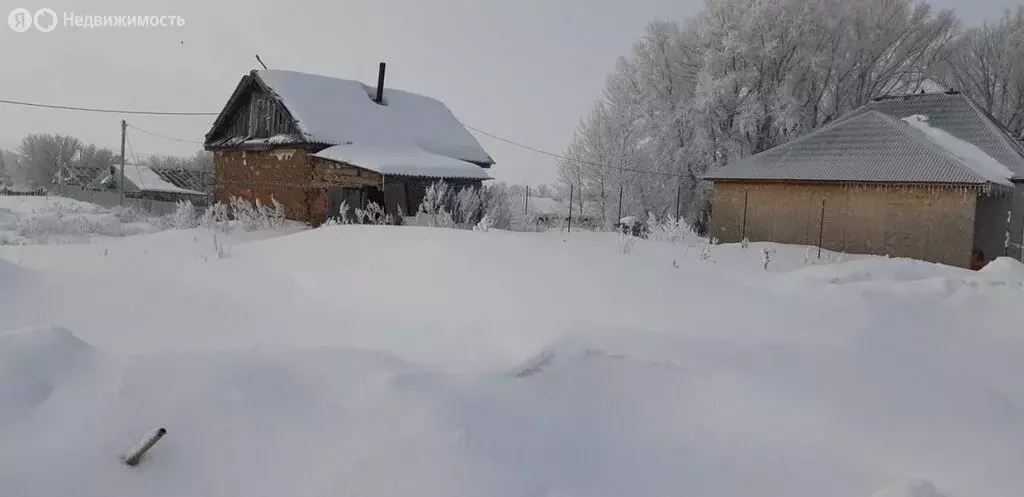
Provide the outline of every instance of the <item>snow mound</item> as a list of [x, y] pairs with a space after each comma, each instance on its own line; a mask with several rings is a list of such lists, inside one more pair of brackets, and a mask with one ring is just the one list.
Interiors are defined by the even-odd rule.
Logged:
[[68, 330], [52, 326], [43, 326], [0, 333], [0, 420], [12, 413], [32, 407], [46, 400], [57, 387], [61, 375], [71, 367], [79, 356], [92, 348]]
[[986, 264], [979, 272], [987, 277], [1001, 280], [1007, 282], [1019, 283], [1024, 282], [1024, 264], [1016, 260], [1009, 257], [1000, 257]]
[[870, 282], [901, 283], [956, 276], [966, 276], [971, 274], [969, 271], [949, 266], [912, 259], [900, 258], [891, 259], [881, 258], [867, 258], [838, 264], [810, 266], [795, 270], [782, 276], [796, 282], [812, 282], [836, 284], [844, 284]]

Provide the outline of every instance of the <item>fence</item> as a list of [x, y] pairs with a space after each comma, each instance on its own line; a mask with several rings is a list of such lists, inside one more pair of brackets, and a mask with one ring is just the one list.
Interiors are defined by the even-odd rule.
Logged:
[[4, 189], [0, 189], [0, 196], [44, 196], [47, 194], [46, 190], [41, 188], [36, 190], [27, 191], [13, 190], [6, 188], [2, 188]]
[[[176, 208], [177, 202], [147, 198], [135, 198], [126, 194], [122, 204], [120, 193], [116, 192], [92, 190], [86, 189], [76, 186], [55, 186], [52, 192], [61, 196], [110, 208], [121, 205], [150, 213], [156, 215], [164, 215], [172, 213]], [[184, 200], [189, 200], [198, 207], [205, 207], [208, 201], [191, 198]]]

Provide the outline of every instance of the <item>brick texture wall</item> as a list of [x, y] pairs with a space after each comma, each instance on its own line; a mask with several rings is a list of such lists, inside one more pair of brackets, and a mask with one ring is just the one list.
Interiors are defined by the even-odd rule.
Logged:
[[[743, 239], [744, 199], [746, 195], [746, 237], [753, 241], [771, 241], [790, 244], [817, 245], [820, 230], [823, 248], [843, 252], [909, 257], [964, 267], [968, 267], [974, 242], [977, 191], [969, 188], [945, 188], [921, 186], [852, 186], [832, 184], [748, 183], [715, 182], [711, 235], [724, 242], [737, 242]], [[822, 219], [822, 199], [825, 206]]]
[[333, 186], [352, 187], [381, 186], [381, 178], [379, 174], [349, 166], [344, 166], [310, 156], [306, 150], [297, 148], [265, 151], [217, 151], [214, 157], [215, 179], [214, 200], [225, 203], [232, 195], [269, 204], [271, 197], [282, 203], [285, 208], [287, 218], [317, 225], [325, 220], [327, 205], [327, 189]]

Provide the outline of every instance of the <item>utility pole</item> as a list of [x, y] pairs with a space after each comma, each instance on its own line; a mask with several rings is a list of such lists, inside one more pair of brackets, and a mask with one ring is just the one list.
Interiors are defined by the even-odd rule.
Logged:
[[121, 135], [120, 166], [120, 177], [118, 182], [119, 190], [119, 205], [123, 205], [125, 192], [124, 188], [125, 174], [125, 157], [126, 125], [126, 120], [122, 119], [121, 124]]

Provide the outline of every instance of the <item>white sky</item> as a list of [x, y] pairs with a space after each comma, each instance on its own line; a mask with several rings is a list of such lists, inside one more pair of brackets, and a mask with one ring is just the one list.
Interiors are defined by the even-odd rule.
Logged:
[[[335, 0], [292, 2], [260, 0], [53, 1], [34, 0], [16, 5], [33, 11], [42, 7], [78, 15], [177, 15], [187, 20], [183, 28], [70, 28], [61, 26], [49, 33], [17, 33], [0, 24], [0, 54], [3, 64], [0, 98], [66, 105], [150, 110], [219, 111], [242, 75], [256, 66], [256, 52], [271, 68], [300, 70], [375, 83], [378, 61], [388, 61], [387, 85], [432, 96], [446, 102], [458, 118], [488, 132], [550, 151], [562, 152], [618, 57], [627, 53], [648, 22], [658, 19], [681, 20], [700, 9], [701, 0]], [[25, 108], [0, 104], [0, 148], [15, 148], [26, 133], [53, 132], [76, 135], [85, 141], [117, 150], [120, 116]], [[478, 140], [497, 162], [492, 174], [502, 181], [540, 183], [554, 180], [556, 160], [478, 135]], [[214, 118], [127, 116], [129, 123], [160, 134], [200, 141]], [[957, 9], [966, 22], [977, 23], [1017, 4], [1015, 0], [931, 0], [936, 7]], [[134, 152], [190, 155], [200, 146], [163, 140], [128, 130]]]

